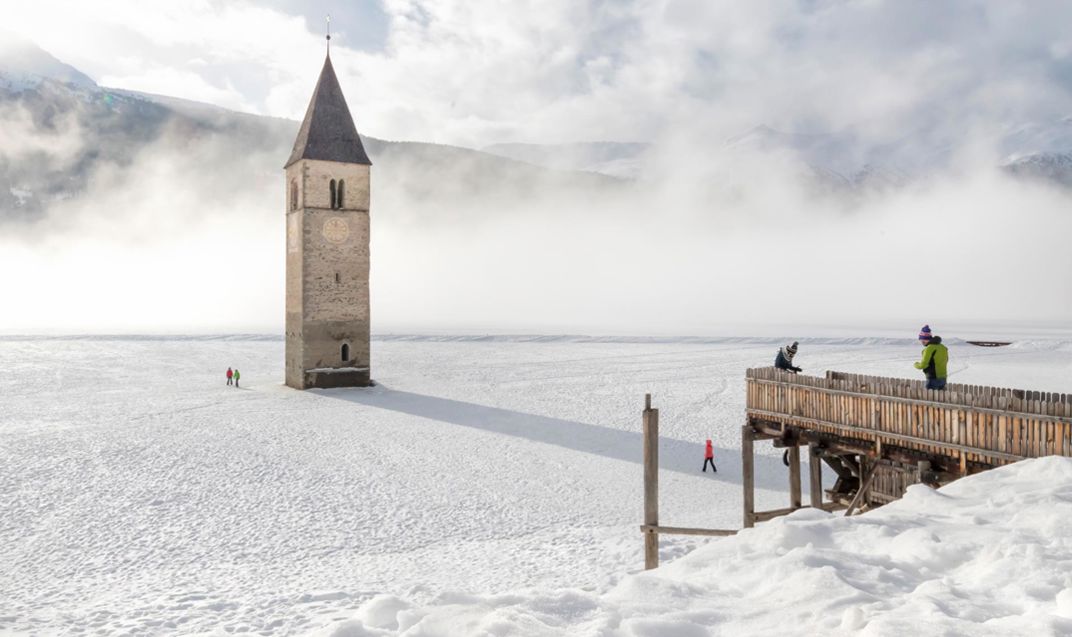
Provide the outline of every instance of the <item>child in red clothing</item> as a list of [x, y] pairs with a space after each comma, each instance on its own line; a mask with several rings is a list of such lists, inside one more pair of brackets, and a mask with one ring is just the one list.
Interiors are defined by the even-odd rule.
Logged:
[[718, 471], [713, 461], [713, 449], [712, 442], [709, 438], [706, 441], [705, 455], [705, 459], [703, 467], [703, 472], [706, 472], [706, 469], [709, 462], [711, 466], [714, 473]]

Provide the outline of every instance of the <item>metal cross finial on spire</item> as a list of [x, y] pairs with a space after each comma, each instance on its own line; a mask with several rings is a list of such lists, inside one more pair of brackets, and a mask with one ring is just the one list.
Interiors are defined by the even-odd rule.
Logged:
[[326, 17], [326, 30], [327, 52], [330, 56], [330, 42], [331, 38], [330, 31], [330, 13]]

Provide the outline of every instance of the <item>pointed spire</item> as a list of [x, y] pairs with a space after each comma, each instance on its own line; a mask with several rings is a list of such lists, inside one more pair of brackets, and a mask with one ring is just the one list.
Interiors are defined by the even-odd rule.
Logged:
[[327, 57], [294, 145], [292, 153], [284, 168], [302, 159], [323, 160], [367, 165], [371, 165], [353, 121], [329, 57]]

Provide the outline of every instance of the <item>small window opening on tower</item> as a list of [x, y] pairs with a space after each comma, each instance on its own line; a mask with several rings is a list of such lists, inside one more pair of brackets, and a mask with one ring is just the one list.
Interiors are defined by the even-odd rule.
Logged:
[[337, 207], [336, 181], [333, 178], [330, 182], [330, 209], [336, 209]]
[[290, 184], [290, 210], [295, 211], [298, 206], [298, 194], [297, 181], [293, 179]]
[[341, 348], [341, 357], [343, 362], [348, 362], [350, 359], [350, 350], [349, 345], [344, 343]]
[[337, 187], [337, 208], [341, 209], [344, 208], [344, 180], [339, 179]]
[[335, 276], [335, 283], [337, 284], [341, 283], [341, 280], [340, 273], [336, 272], [334, 276]]

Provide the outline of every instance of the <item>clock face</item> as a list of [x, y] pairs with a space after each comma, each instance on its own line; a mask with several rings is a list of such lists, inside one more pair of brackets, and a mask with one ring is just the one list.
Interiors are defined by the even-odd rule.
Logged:
[[329, 242], [338, 244], [345, 242], [350, 233], [349, 227], [345, 219], [338, 217], [331, 217], [325, 221], [322, 231], [323, 237]]

